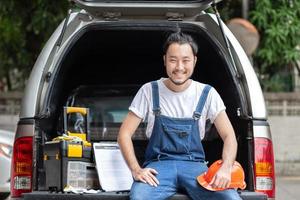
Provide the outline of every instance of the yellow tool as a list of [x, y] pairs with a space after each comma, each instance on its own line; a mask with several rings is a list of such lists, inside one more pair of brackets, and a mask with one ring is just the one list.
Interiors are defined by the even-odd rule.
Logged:
[[[88, 141], [90, 140], [89, 135], [89, 125], [88, 121], [89, 115], [89, 108], [81, 107], [64, 107], [64, 131], [66, 135], [73, 137], [78, 137], [82, 139], [83, 145], [87, 147], [91, 147], [91, 143]], [[83, 123], [85, 126], [84, 131], [86, 132], [70, 132], [68, 129], [68, 115], [73, 113], [77, 113], [81, 114], [84, 118], [84, 122]]]

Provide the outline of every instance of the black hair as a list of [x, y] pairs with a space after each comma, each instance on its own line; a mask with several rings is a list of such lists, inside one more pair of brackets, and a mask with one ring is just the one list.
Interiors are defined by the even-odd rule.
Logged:
[[163, 51], [164, 55], [165, 55], [170, 45], [174, 43], [177, 43], [181, 45], [184, 44], [189, 44], [191, 46], [194, 56], [196, 56], [198, 52], [198, 46], [196, 42], [194, 40], [191, 35], [180, 32], [182, 31], [178, 31], [174, 33], [171, 33], [167, 38], [163, 46]]

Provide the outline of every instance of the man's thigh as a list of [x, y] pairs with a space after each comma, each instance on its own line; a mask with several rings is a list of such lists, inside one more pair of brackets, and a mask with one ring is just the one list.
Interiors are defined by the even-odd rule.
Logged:
[[157, 187], [151, 186], [148, 184], [140, 182], [135, 181], [132, 186], [130, 193], [130, 199], [135, 200], [151, 199], [156, 200], [161, 200], [166, 199], [171, 196], [175, 194], [177, 189], [176, 182], [177, 178], [176, 177], [176, 171], [177, 171], [173, 162], [174, 161], [156, 161], [158, 162], [153, 162], [149, 164], [148, 164], [147, 168], [151, 168], [155, 169], [158, 173], [156, 176], [157, 180], [158, 178], [159, 183]]
[[184, 189], [192, 199], [203, 200], [220, 200], [224, 199], [229, 200], [239, 200], [241, 199], [236, 191], [232, 189], [222, 191], [214, 192], [207, 190], [200, 185], [199, 184], [196, 178], [205, 171], [207, 170], [206, 164], [204, 163], [190, 162], [183, 162], [178, 164], [178, 172], [179, 176], [178, 178], [180, 183], [180, 187]]

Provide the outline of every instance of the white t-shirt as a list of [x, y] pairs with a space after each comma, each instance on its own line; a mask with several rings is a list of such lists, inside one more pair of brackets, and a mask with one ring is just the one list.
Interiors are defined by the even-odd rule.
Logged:
[[[160, 104], [161, 114], [165, 116], [179, 118], [192, 118], [197, 105], [205, 85], [194, 80], [187, 89], [181, 92], [175, 92], [167, 88], [163, 82], [166, 78], [162, 78], [156, 82], [158, 82], [159, 98]], [[153, 128], [155, 116], [152, 110], [153, 109], [152, 96], [152, 89], [151, 82], [150, 82], [143, 85], [139, 90], [133, 100], [129, 108], [129, 110], [145, 121], [147, 121], [146, 137], [150, 138]], [[205, 133], [205, 128], [206, 120], [209, 119], [211, 123], [213, 123], [218, 114], [222, 111], [225, 110], [225, 106], [220, 96], [214, 88], [211, 88], [209, 93], [199, 121], [200, 136], [202, 140]]]

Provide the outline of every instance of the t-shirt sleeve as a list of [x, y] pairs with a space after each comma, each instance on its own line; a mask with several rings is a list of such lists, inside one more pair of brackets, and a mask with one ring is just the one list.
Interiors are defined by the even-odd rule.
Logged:
[[211, 123], [215, 123], [214, 122], [216, 118], [220, 112], [225, 110], [226, 108], [223, 101], [217, 91], [213, 88], [211, 88], [211, 89], [208, 96], [208, 102], [207, 107], [208, 105], [207, 112], [207, 119], [209, 119]]
[[149, 90], [148, 85], [145, 84], [145, 85], [141, 87], [135, 96], [129, 108], [130, 112], [131, 111], [140, 118], [143, 119], [144, 122], [148, 113], [149, 103], [149, 95], [146, 94], [149, 94], [149, 91], [146, 90]]

